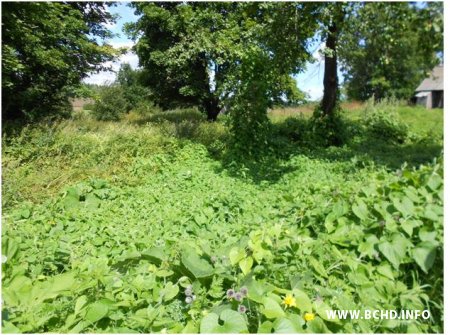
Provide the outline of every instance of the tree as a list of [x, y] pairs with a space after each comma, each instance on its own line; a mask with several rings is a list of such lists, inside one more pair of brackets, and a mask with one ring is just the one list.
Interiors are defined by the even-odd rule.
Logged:
[[[306, 47], [306, 40], [314, 31], [314, 24], [307, 13], [313, 12], [313, 6], [305, 4], [218, 3], [132, 3], [138, 14], [142, 15], [138, 22], [128, 25], [128, 31], [132, 37], [138, 39], [136, 50], [141, 64], [149, 74], [147, 84], [151, 87], [157, 103], [166, 109], [178, 105], [199, 105], [207, 114], [209, 119], [214, 120], [225, 100], [235, 95], [238, 84], [247, 79], [238, 77], [243, 67], [249, 65], [254, 58], [265, 59], [266, 65], [262, 70], [277, 79], [270, 82], [280, 85], [287, 74], [295, 72], [308, 58]], [[267, 94], [281, 94], [273, 86], [269, 85]], [[267, 102], [276, 101], [280, 96], [268, 96]], [[284, 38], [280, 39], [281, 33]]]
[[337, 70], [337, 48], [340, 31], [342, 29], [342, 25], [344, 21], [345, 11], [343, 3], [331, 3], [325, 11], [325, 23], [326, 29], [325, 33], [326, 37], [325, 64], [323, 86], [324, 84], [324, 93], [320, 108], [323, 113], [328, 116], [335, 112], [339, 89]]
[[173, 104], [190, 104], [200, 106], [207, 114], [210, 121], [215, 119], [222, 105], [226, 104], [231, 109], [231, 129], [240, 151], [250, 154], [258, 151], [258, 147], [265, 146], [268, 123], [266, 112], [268, 107], [279, 98], [281, 83], [287, 76], [298, 72], [311, 57], [307, 49], [308, 38], [312, 37], [316, 29], [317, 4], [305, 3], [132, 3], [138, 14], [142, 15], [138, 22], [128, 25], [128, 33], [138, 40], [135, 48], [141, 64], [148, 73], [148, 83], [156, 97], [156, 102], [164, 107], [169, 107]]
[[442, 9], [444, 4], [436, 2], [421, 5], [405, 3], [363, 3], [358, 5], [346, 21], [346, 27], [342, 34], [338, 49], [348, 95], [351, 99], [365, 100], [373, 96], [377, 99], [389, 96], [404, 99], [409, 99], [420, 82], [426, 75], [439, 61], [438, 52], [443, 51], [443, 16]]
[[142, 102], [149, 102], [151, 93], [148, 88], [143, 86], [142, 81], [143, 74], [142, 70], [135, 70], [127, 63], [122, 64], [117, 74], [117, 78], [116, 80], [123, 90], [124, 97], [128, 103], [127, 111], [132, 109]]
[[67, 98], [70, 92], [79, 85], [82, 79], [90, 72], [104, 68], [104, 62], [112, 59], [116, 54], [113, 48], [108, 45], [99, 43], [96, 39], [103, 39], [111, 36], [110, 32], [102, 25], [114, 19], [106, 10], [105, 4], [97, 2], [2, 2], [2, 114], [5, 119], [27, 118], [32, 119], [59, 112], [68, 106]]

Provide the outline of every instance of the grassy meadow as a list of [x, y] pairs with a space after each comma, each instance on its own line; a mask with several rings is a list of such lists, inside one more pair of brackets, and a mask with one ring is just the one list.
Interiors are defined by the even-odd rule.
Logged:
[[[382, 107], [343, 103], [342, 107], [350, 140], [341, 147], [319, 147], [309, 138], [308, 121], [315, 106], [271, 110], [272, 138], [265, 156], [256, 161], [243, 160], [228, 153], [227, 146], [229, 136], [226, 114], [213, 124], [193, 109], [143, 114], [132, 112], [118, 122], [95, 121], [87, 111], [76, 112], [71, 119], [23, 126], [4, 124], [2, 144], [3, 185], [2, 190], [3, 223], [2, 236], [3, 328], [3, 332], [101, 332], [186, 333], [207, 332], [317, 333], [402, 332], [422, 333], [443, 331], [443, 268], [442, 264], [443, 198], [442, 160], [443, 110], [399, 105], [389, 107], [407, 127], [407, 135], [399, 142], [388, 141], [367, 130], [366, 114]], [[413, 320], [333, 320], [325, 312], [332, 309], [429, 310], [432, 318]]]

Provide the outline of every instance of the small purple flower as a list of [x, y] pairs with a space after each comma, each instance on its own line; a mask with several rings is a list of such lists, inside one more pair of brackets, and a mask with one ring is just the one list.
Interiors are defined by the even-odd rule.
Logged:
[[227, 297], [228, 298], [230, 299], [234, 297], [235, 295], [235, 291], [232, 289], [228, 289], [226, 293]]
[[245, 313], [247, 310], [245, 306], [243, 305], [239, 305], [238, 310], [240, 313]]
[[247, 287], [243, 286], [245, 287], [243, 287], [240, 289], [240, 293], [245, 297], [248, 295], [248, 291]]
[[185, 302], [188, 304], [191, 304], [193, 301], [192, 297], [189, 296], [185, 298]]
[[234, 298], [236, 301], [241, 302], [243, 298], [242, 294], [238, 292], [239, 293], [235, 293]]

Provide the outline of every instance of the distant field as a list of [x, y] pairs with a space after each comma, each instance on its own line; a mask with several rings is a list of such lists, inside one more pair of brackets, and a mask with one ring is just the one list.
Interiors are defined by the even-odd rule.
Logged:
[[[427, 109], [421, 106], [399, 106], [397, 110], [402, 120], [408, 124], [413, 132], [424, 132], [431, 131], [440, 136], [443, 134], [443, 109]], [[274, 122], [280, 122], [289, 117], [298, 116], [310, 117], [313, 113], [316, 104], [307, 104], [307, 105], [298, 107], [278, 108], [270, 111], [269, 113], [270, 119]], [[364, 104], [359, 102], [352, 102], [350, 103], [342, 103], [341, 107], [345, 115], [351, 119], [356, 120], [364, 117]]]

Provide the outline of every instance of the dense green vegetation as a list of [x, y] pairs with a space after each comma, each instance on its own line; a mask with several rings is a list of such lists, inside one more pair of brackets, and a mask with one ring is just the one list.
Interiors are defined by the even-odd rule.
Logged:
[[[88, 110], [53, 125], [41, 123], [22, 128], [5, 125], [3, 140], [3, 226], [2, 234], [3, 332], [267, 332], [443, 332], [442, 173], [442, 110], [428, 110], [384, 102], [378, 105], [371, 104], [343, 112], [348, 140], [343, 147], [321, 147], [314, 136], [309, 116], [277, 110], [269, 111], [271, 140], [259, 161], [243, 160], [228, 150], [230, 134], [226, 116], [211, 124], [196, 109], [124, 114], [119, 122], [96, 121]], [[433, 318], [426, 320], [328, 320], [326, 309], [429, 309]], [[397, 141], [397, 128], [407, 130], [401, 142]]]
[[381, 3], [352, 3], [358, 9], [346, 19], [339, 42], [339, 57], [342, 63], [345, 78], [347, 95], [353, 99], [360, 100], [366, 100], [373, 96], [377, 99], [392, 96], [403, 99], [410, 99], [412, 94], [426, 74], [432, 67], [443, 61], [436, 52], [443, 50], [442, 39], [443, 26], [442, 3], [438, 2], [429, 2], [425, 8], [419, 8], [418, 4], [403, 2], [388, 5]]
[[2, 119], [20, 119], [35, 120], [47, 116], [70, 116], [71, 108], [67, 97], [73, 96], [80, 85], [81, 80], [91, 71], [105, 69], [104, 63], [119, 53], [109, 45], [101, 42], [113, 35], [104, 25], [115, 20], [107, 10], [107, 4], [99, 2], [35, 2], [31, 3], [11, 2], [1, 3], [2, 12]]
[[[103, 69], [119, 52], [104, 42], [113, 36], [106, 26], [115, 21], [104, 2], [11, 3], [2, 3], [2, 167], [2, 331], [8, 333], [117, 333], [300, 333], [443, 332], [443, 111], [409, 106], [387, 97], [409, 98], [418, 82], [438, 61], [443, 48], [441, 4], [309, 2], [260, 2], [218, 3], [178, 2], [131, 3], [139, 18], [125, 27], [139, 58], [139, 70], [123, 63], [113, 84], [104, 86], [80, 84], [89, 72]], [[324, 43], [324, 96], [319, 104], [308, 104], [293, 78], [313, 59], [314, 47]], [[419, 319], [331, 318], [331, 310], [419, 311]], [[82, 111], [73, 112], [67, 102], [70, 96], [94, 98]], [[347, 96], [365, 100], [365, 104], [339, 102], [339, 89], [345, 87]], [[343, 67], [347, 83], [338, 83], [338, 60]]]

